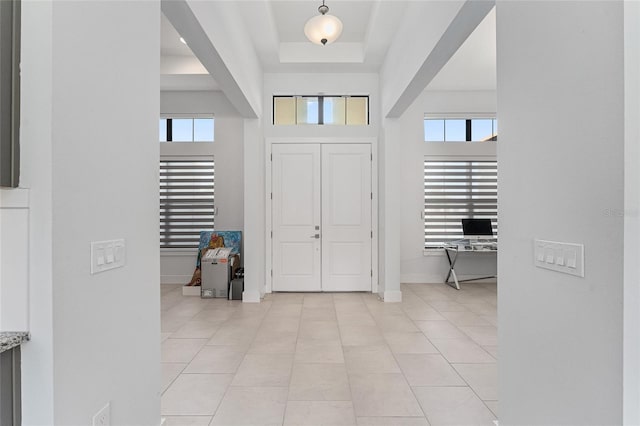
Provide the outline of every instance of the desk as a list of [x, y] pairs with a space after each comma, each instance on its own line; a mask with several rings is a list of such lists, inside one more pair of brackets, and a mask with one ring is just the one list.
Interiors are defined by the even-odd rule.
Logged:
[[[459, 253], [472, 253], [475, 255], [484, 255], [488, 253], [496, 254], [497, 250], [497, 243], [493, 241], [471, 241], [467, 239], [465, 240], [460, 240], [449, 243], [444, 246], [446, 256], [449, 263], [449, 271], [445, 279], [445, 284], [449, 285], [459, 290], [460, 290], [459, 282], [464, 282], [496, 277], [495, 275], [461, 280], [458, 279], [455, 271], [455, 266]], [[453, 277], [453, 282], [449, 282], [451, 277]]]

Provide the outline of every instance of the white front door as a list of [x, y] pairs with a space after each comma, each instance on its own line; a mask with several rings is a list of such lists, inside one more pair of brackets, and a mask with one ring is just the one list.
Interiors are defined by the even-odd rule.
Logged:
[[371, 291], [372, 275], [372, 238], [371, 145], [365, 144], [274, 144], [272, 172], [273, 291]]
[[315, 144], [300, 145], [278, 144], [273, 146], [272, 185], [273, 257], [273, 291], [321, 291], [321, 250], [320, 235], [321, 215], [320, 146]]

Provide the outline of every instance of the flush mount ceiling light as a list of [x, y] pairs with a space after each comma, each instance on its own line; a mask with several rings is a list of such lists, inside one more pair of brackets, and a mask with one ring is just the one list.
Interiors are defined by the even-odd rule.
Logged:
[[328, 14], [329, 9], [323, 0], [322, 4], [318, 9], [320, 15], [309, 19], [305, 25], [304, 30], [305, 34], [309, 40], [315, 44], [322, 45], [330, 44], [336, 40], [341, 35], [343, 24], [337, 17]]

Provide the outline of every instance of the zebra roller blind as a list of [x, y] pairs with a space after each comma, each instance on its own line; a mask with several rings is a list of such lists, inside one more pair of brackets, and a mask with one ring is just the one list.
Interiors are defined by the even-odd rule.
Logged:
[[192, 158], [182, 157], [174, 158], [162, 157], [160, 163], [160, 249], [198, 248], [200, 230], [214, 230], [214, 157], [202, 157]]
[[497, 161], [439, 161], [424, 159], [424, 206], [425, 248], [433, 248], [442, 247], [445, 243], [458, 240], [463, 238], [461, 219], [468, 218], [491, 218], [494, 237], [497, 237]]

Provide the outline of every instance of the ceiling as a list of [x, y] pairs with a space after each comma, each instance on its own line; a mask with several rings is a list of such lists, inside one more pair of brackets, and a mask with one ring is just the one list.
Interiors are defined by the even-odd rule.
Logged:
[[[402, 0], [326, 0], [331, 12], [343, 21], [343, 33], [337, 42], [324, 47], [311, 44], [305, 37], [303, 28], [308, 19], [318, 14], [317, 8], [322, 2], [309, 0], [237, 0], [238, 11], [244, 22], [244, 27], [254, 45], [265, 72], [378, 72], [396, 32], [402, 26], [407, 2]], [[494, 90], [496, 81], [495, 14], [495, 9], [484, 20], [429, 85], [428, 90]], [[218, 86], [186, 45], [181, 42], [179, 35], [167, 19], [162, 15], [161, 32], [161, 69], [163, 90], [219, 90]]]

